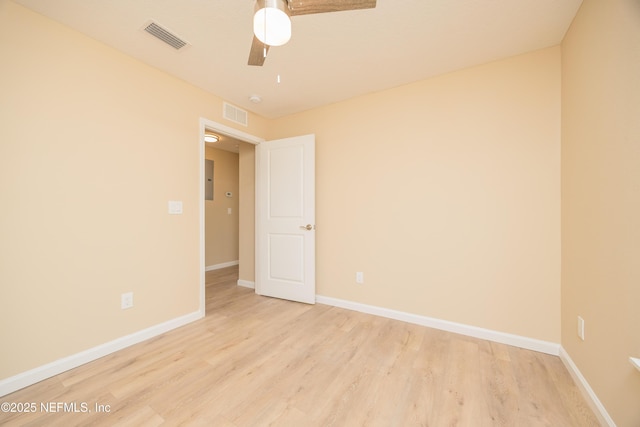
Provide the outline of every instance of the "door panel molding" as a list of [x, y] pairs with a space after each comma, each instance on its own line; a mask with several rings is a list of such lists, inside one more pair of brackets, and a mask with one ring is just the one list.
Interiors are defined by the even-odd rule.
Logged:
[[264, 142], [256, 147], [256, 292], [257, 294], [313, 304], [315, 300], [315, 134]]

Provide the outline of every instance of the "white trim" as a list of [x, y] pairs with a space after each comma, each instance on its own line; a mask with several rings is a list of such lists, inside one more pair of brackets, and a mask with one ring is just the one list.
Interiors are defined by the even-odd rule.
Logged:
[[579, 388], [601, 424], [611, 427], [616, 427], [616, 425], [595, 393], [577, 367], [569, 355], [562, 346], [560, 349], [560, 358]]
[[197, 320], [203, 317], [199, 311], [191, 313], [128, 335], [116, 339], [89, 349], [30, 370], [2, 380], [0, 382], [0, 396], [3, 396], [46, 379], [133, 345], [149, 339]]
[[204, 139], [205, 133], [206, 120], [200, 117], [199, 124], [198, 159], [199, 165], [199, 181], [198, 185], [199, 205], [199, 271], [199, 311], [202, 317], [205, 317], [206, 307], [206, 302], [205, 289], [206, 285], [205, 270], [205, 186], [204, 182], [205, 178], [205, 143]]
[[259, 246], [259, 238], [258, 234], [260, 218], [261, 218], [260, 204], [259, 183], [259, 176], [260, 168], [258, 154], [258, 146], [255, 150], [254, 163], [254, 227], [254, 289], [256, 294], [261, 295], [261, 285], [260, 276], [261, 272]]
[[[201, 117], [200, 121], [202, 132], [204, 135], [204, 128], [206, 128], [226, 136], [232, 137], [236, 139], [256, 145], [261, 143], [265, 141], [265, 139], [242, 131], [214, 121], [212, 121]], [[203, 136], [202, 141], [204, 141], [204, 136]]]
[[223, 263], [221, 263], [209, 266], [206, 267], [205, 271], [211, 271], [220, 269], [233, 266], [239, 265], [239, 260], [234, 260], [236, 261], [231, 261]]
[[239, 279], [237, 282], [237, 286], [240, 286], [248, 288], [255, 289], [255, 282], [251, 281], [241, 280]]
[[556, 343], [521, 336], [448, 321], [389, 309], [381, 307], [368, 305], [334, 298], [317, 295], [316, 302], [322, 304], [329, 305], [411, 323], [455, 333], [505, 344], [557, 356], [559, 355], [560, 345]]

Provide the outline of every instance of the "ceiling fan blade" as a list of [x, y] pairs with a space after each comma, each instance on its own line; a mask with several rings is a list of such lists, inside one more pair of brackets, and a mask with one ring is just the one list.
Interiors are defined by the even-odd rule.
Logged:
[[288, 0], [290, 11], [292, 16], [330, 12], [344, 11], [360, 9], [376, 8], [376, 0]]
[[248, 61], [248, 65], [257, 66], [263, 66], [265, 59], [265, 48], [268, 53], [269, 46], [264, 44], [257, 39], [254, 34]]

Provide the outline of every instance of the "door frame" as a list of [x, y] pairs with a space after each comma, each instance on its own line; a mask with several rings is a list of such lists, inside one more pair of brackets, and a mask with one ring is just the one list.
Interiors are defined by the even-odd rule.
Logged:
[[206, 270], [205, 255], [205, 186], [204, 184], [205, 176], [204, 164], [205, 158], [205, 143], [204, 138], [206, 129], [244, 142], [257, 145], [266, 140], [264, 138], [250, 134], [215, 121], [200, 117], [199, 122], [199, 245], [200, 287], [199, 310], [201, 317], [205, 316], [205, 274]]

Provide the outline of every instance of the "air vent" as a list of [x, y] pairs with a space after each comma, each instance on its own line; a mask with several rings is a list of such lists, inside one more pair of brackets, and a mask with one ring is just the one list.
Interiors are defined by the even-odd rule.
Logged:
[[226, 119], [242, 125], [244, 126], [248, 126], [248, 112], [225, 102], [223, 104], [223, 117]]
[[147, 32], [162, 41], [178, 50], [189, 44], [164, 28], [154, 22], [150, 22], [143, 30]]

